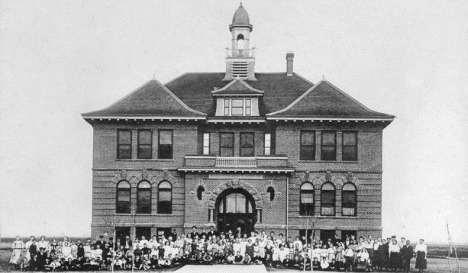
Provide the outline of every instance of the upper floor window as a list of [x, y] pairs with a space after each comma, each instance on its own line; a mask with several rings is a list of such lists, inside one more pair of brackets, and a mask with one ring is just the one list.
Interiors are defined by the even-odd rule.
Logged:
[[264, 138], [264, 155], [271, 155], [271, 134], [269, 133], [265, 133]]
[[159, 136], [158, 141], [159, 139], [158, 148], [158, 158], [161, 159], [172, 159], [173, 157], [173, 131], [171, 130], [159, 130]]
[[321, 158], [321, 160], [336, 160], [336, 132], [334, 131], [323, 131], [322, 134]]
[[132, 137], [131, 130], [118, 130], [117, 143], [118, 143], [117, 152], [117, 158], [120, 159], [131, 159], [132, 157]]
[[356, 187], [351, 183], [347, 183], [343, 186], [342, 191], [342, 205], [343, 213], [342, 211], [343, 216], [356, 216], [357, 210], [357, 200]]
[[234, 98], [232, 99], [225, 99], [224, 102], [224, 115], [227, 116], [250, 116], [252, 112], [252, 104], [251, 99], [245, 99]]
[[203, 198], [205, 194], [205, 190], [203, 186], [199, 185], [201, 186], [198, 186], [197, 191], [197, 199], [201, 201]]
[[254, 156], [254, 133], [240, 133], [240, 156], [242, 156], [249, 157]]
[[324, 216], [334, 216], [335, 214], [335, 201], [336, 195], [335, 188], [333, 184], [329, 182], [323, 184], [321, 191], [321, 215]]
[[138, 133], [138, 143], [137, 158], [140, 159], [151, 159], [152, 157], [152, 134], [151, 130], [139, 130]]
[[313, 185], [309, 182], [306, 182], [301, 185], [300, 192], [300, 215], [304, 215], [309, 216], [314, 215], [314, 189]]
[[158, 184], [158, 194], [157, 213], [160, 214], [172, 214], [172, 186], [169, 182], [165, 181], [162, 182]]
[[300, 144], [300, 160], [315, 160], [315, 131], [301, 131]]
[[131, 187], [128, 181], [120, 181], [117, 185], [116, 207], [116, 213], [130, 213], [131, 205]]
[[209, 155], [210, 153], [210, 133], [204, 133], [203, 136], [203, 155]]
[[151, 214], [151, 184], [147, 181], [143, 181], [138, 184], [137, 191], [137, 208], [136, 212], [139, 213]]
[[345, 161], [356, 161], [358, 160], [357, 149], [357, 142], [358, 144], [357, 137], [357, 132], [343, 132], [342, 147], [342, 160]]
[[220, 156], [225, 157], [230, 157], [234, 156], [234, 133], [220, 133]]

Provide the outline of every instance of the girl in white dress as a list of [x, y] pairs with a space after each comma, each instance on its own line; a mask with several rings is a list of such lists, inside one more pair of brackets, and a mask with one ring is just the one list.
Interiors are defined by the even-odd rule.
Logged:
[[25, 245], [20, 236], [16, 236], [16, 240], [12, 243], [12, 254], [10, 259], [10, 263], [15, 265], [16, 267], [18, 264], [18, 262], [21, 256], [22, 251], [25, 247]]

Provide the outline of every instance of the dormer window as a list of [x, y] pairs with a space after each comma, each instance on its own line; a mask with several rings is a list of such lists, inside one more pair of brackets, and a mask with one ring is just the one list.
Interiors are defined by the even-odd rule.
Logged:
[[251, 99], [243, 98], [227, 98], [225, 99], [224, 100], [224, 115], [227, 116], [250, 116], [252, 111], [252, 106]]

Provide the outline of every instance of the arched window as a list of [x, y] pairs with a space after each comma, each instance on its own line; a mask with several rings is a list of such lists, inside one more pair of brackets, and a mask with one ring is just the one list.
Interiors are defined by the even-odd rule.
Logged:
[[335, 214], [335, 200], [336, 194], [334, 185], [332, 183], [328, 182], [328, 183], [323, 184], [321, 194], [321, 215], [324, 216], [334, 216]]
[[143, 181], [138, 184], [137, 191], [137, 208], [136, 212], [139, 213], [146, 214], [150, 214], [151, 212], [151, 184], [147, 181]]
[[351, 183], [347, 183], [343, 186], [342, 193], [342, 215], [345, 216], [356, 216], [357, 212], [357, 194], [355, 185]]
[[253, 208], [251, 200], [250, 200], [242, 193], [231, 193], [223, 198], [223, 200], [221, 200], [219, 205], [218, 212], [223, 214], [230, 213], [253, 213]]
[[116, 213], [130, 213], [131, 207], [131, 187], [128, 181], [120, 181], [117, 185], [116, 207]]
[[172, 187], [170, 183], [166, 181], [164, 181], [158, 184], [158, 196], [157, 213], [160, 214], [172, 214]]
[[240, 33], [237, 37], [237, 49], [239, 50], [243, 50], [244, 48], [244, 36], [241, 34]]
[[267, 192], [269, 196], [269, 200], [272, 201], [274, 200], [275, 196], [275, 191], [273, 187], [271, 186], [269, 186], [267, 190]]
[[204, 196], [205, 190], [203, 186], [199, 186], [197, 189], [197, 196], [198, 200], [202, 201], [200, 200], [202, 200]]
[[311, 216], [309, 215], [314, 215], [314, 188], [312, 184], [308, 182], [306, 182], [301, 185], [300, 192], [300, 215], [306, 215]]

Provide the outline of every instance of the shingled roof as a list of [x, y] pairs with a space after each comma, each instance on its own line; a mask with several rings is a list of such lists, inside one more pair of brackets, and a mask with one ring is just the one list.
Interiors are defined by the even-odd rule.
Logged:
[[[256, 81], [247, 81], [246, 83], [255, 89], [264, 91], [263, 99], [264, 105], [264, 111], [268, 113], [284, 109], [305, 92], [314, 85], [295, 73], [293, 76], [288, 76], [284, 73], [255, 73]], [[214, 105], [211, 93], [215, 88], [222, 88], [231, 82], [223, 80], [225, 73], [222, 73], [186, 73], [166, 84], [170, 90], [192, 109], [205, 113], [212, 113]]]
[[298, 98], [287, 107], [281, 110], [267, 114], [267, 116], [276, 117], [283, 117], [302, 118], [300, 117], [317, 118], [323, 117], [330, 118], [355, 118], [378, 119], [387, 119], [391, 120], [395, 117], [393, 116], [371, 110], [360, 103], [327, 81], [321, 81]]
[[204, 118], [205, 114], [190, 108], [178, 98], [166, 87], [156, 80], [151, 80], [125, 97], [121, 99], [112, 105], [102, 110], [81, 114], [85, 118], [118, 117], [197, 117]]

